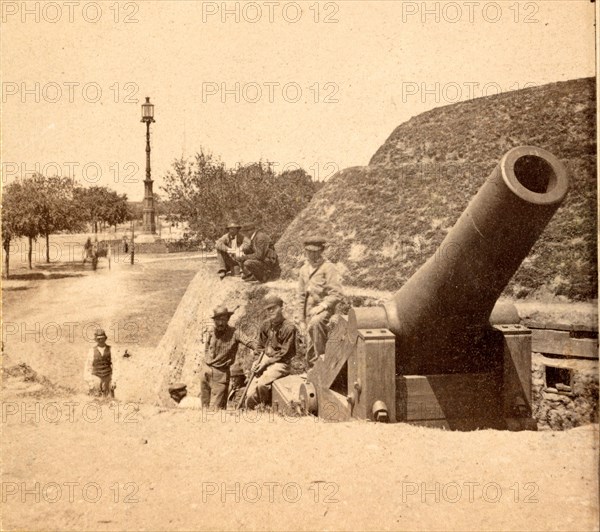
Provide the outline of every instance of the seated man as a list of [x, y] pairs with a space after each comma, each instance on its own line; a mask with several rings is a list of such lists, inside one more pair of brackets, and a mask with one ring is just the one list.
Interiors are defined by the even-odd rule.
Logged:
[[251, 223], [246, 225], [245, 230], [250, 237], [248, 243], [244, 245], [243, 251], [244, 253], [239, 259], [242, 269], [242, 279], [249, 281], [255, 280], [261, 283], [277, 279], [281, 273], [278, 257], [273, 243], [268, 235], [259, 229], [257, 230], [256, 224]]
[[283, 301], [277, 295], [267, 295], [264, 301], [264, 308], [269, 318], [261, 324], [259, 336], [257, 350], [263, 353], [262, 357], [253, 364], [252, 369], [254, 376], [247, 393], [246, 402], [246, 408], [254, 408], [258, 406], [270, 404], [271, 398], [271, 386], [274, 381], [290, 374], [291, 361], [296, 351], [296, 328], [294, 324], [283, 316]]
[[84, 369], [84, 379], [88, 385], [88, 390], [91, 395], [108, 396], [114, 397], [114, 390], [116, 386], [118, 374], [118, 367], [117, 356], [113, 359], [110, 346], [106, 344], [107, 336], [103, 329], [97, 329], [94, 336], [96, 344], [88, 353]]
[[313, 237], [304, 241], [305, 252], [308, 260], [300, 269], [298, 290], [300, 306], [302, 313], [301, 321], [305, 324], [307, 337], [307, 345], [306, 358], [308, 365], [312, 366], [320, 355], [324, 355], [327, 339], [329, 320], [343, 296], [339, 273], [332, 263], [322, 257], [325, 246], [325, 238]]
[[233, 275], [239, 275], [240, 268], [238, 260], [243, 254], [242, 250], [244, 245], [248, 245], [247, 239], [240, 233], [241, 225], [233, 222], [227, 226], [227, 233], [218, 239], [215, 243], [215, 247], [217, 255], [218, 265], [218, 272], [220, 279], [223, 279], [229, 271]]
[[207, 407], [225, 409], [227, 405], [228, 390], [230, 379], [230, 368], [234, 363], [238, 349], [240, 343], [254, 350], [258, 347], [255, 342], [249, 339], [238, 330], [228, 324], [230, 318], [233, 313], [223, 306], [219, 306], [214, 309], [212, 317], [215, 323], [214, 330], [209, 336], [205, 345], [205, 352], [203, 366], [201, 374], [201, 394], [202, 406]]

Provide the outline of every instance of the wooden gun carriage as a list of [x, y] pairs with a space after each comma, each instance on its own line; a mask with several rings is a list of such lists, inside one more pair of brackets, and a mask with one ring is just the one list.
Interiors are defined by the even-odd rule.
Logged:
[[498, 298], [547, 225], [567, 193], [568, 179], [564, 166], [554, 155], [540, 148], [522, 146], [507, 152], [469, 204], [436, 252], [387, 303], [381, 306], [352, 308], [347, 316], [342, 316], [329, 337], [326, 352], [305, 377], [290, 376], [274, 383], [273, 404], [281, 408], [291, 404], [299, 404], [303, 412], [332, 420], [356, 419], [392, 422], [404, 422], [462, 430], [485, 428], [520, 430], [537, 428], [531, 414], [531, 331], [520, 324], [515, 307], [509, 303], [497, 303]]

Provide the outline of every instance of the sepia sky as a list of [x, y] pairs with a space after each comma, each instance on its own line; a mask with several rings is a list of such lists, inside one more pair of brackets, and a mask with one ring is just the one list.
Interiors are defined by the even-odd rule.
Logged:
[[338, 169], [366, 163], [397, 125], [424, 111], [458, 101], [530, 86], [594, 75], [594, 5], [586, 0], [529, 2], [402, 2], [398, 1], [276, 2], [195, 2], [191, 1], [89, 2], [2, 2], [1, 38], [2, 100], [2, 166], [4, 183], [37, 169], [73, 176], [82, 183], [110, 186], [134, 200], [142, 200], [145, 158], [145, 126], [140, 123], [140, 104], [147, 95], [155, 105], [156, 123], [152, 125], [152, 174], [155, 192], [174, 158], [193, 155], [201, 146], [222, 158], [228, 165], [263, 160], [275, 161], [278, 169], [296, 163], [322, 180]]

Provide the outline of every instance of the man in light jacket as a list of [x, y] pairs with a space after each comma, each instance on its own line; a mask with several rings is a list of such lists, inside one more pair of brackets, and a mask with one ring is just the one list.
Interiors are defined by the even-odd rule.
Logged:
[[221, 280], [229, 273], [233, 275], [239, 275], [240, 272], [239, 259], [243, 254], [242, 250], [244, 246], [249, 244], [248, 240], [240, 233], [241, 225], [235, 222], [230, 222], [227, 227], [227, 233], [218, 239], [215, 243], [215, 247], [217, 255], [218, 265], [218, 274]]
[[300, 319], [305, 324], [307, 337], [307, 345], [306, 358], [308, 365], [312, 366], [319, 356], [324, 355], [328, 332], [328, 324], [337, 304], [342, 300], [343, 296], [340, 275], [334, 265], [323, 257], [326, 241], [323, 237], [312, 237], [305, 239], [304, 244], [307, 260], [301, 268], [299, 273], [298, 296], [302, 314]]

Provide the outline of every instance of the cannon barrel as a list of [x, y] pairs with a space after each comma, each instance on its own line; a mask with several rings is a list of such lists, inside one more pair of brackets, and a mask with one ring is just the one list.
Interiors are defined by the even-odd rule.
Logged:
[[541, 234], [567, 193], [568, 179], [564, 165], [547, 150], [523, 145], [507, 152], [476, 194], [433, 256], [420, 268], [392, 298], [381, 307], [350, 309], [349, 328], [351, 332], [363, 328], [389, 328], [396, 336], [396, 365], [398, 374], [449, 373], [474, 370], [487, 363], [482, 359], [480, 342], [489, 326], [490, 316], [500, 295]]

